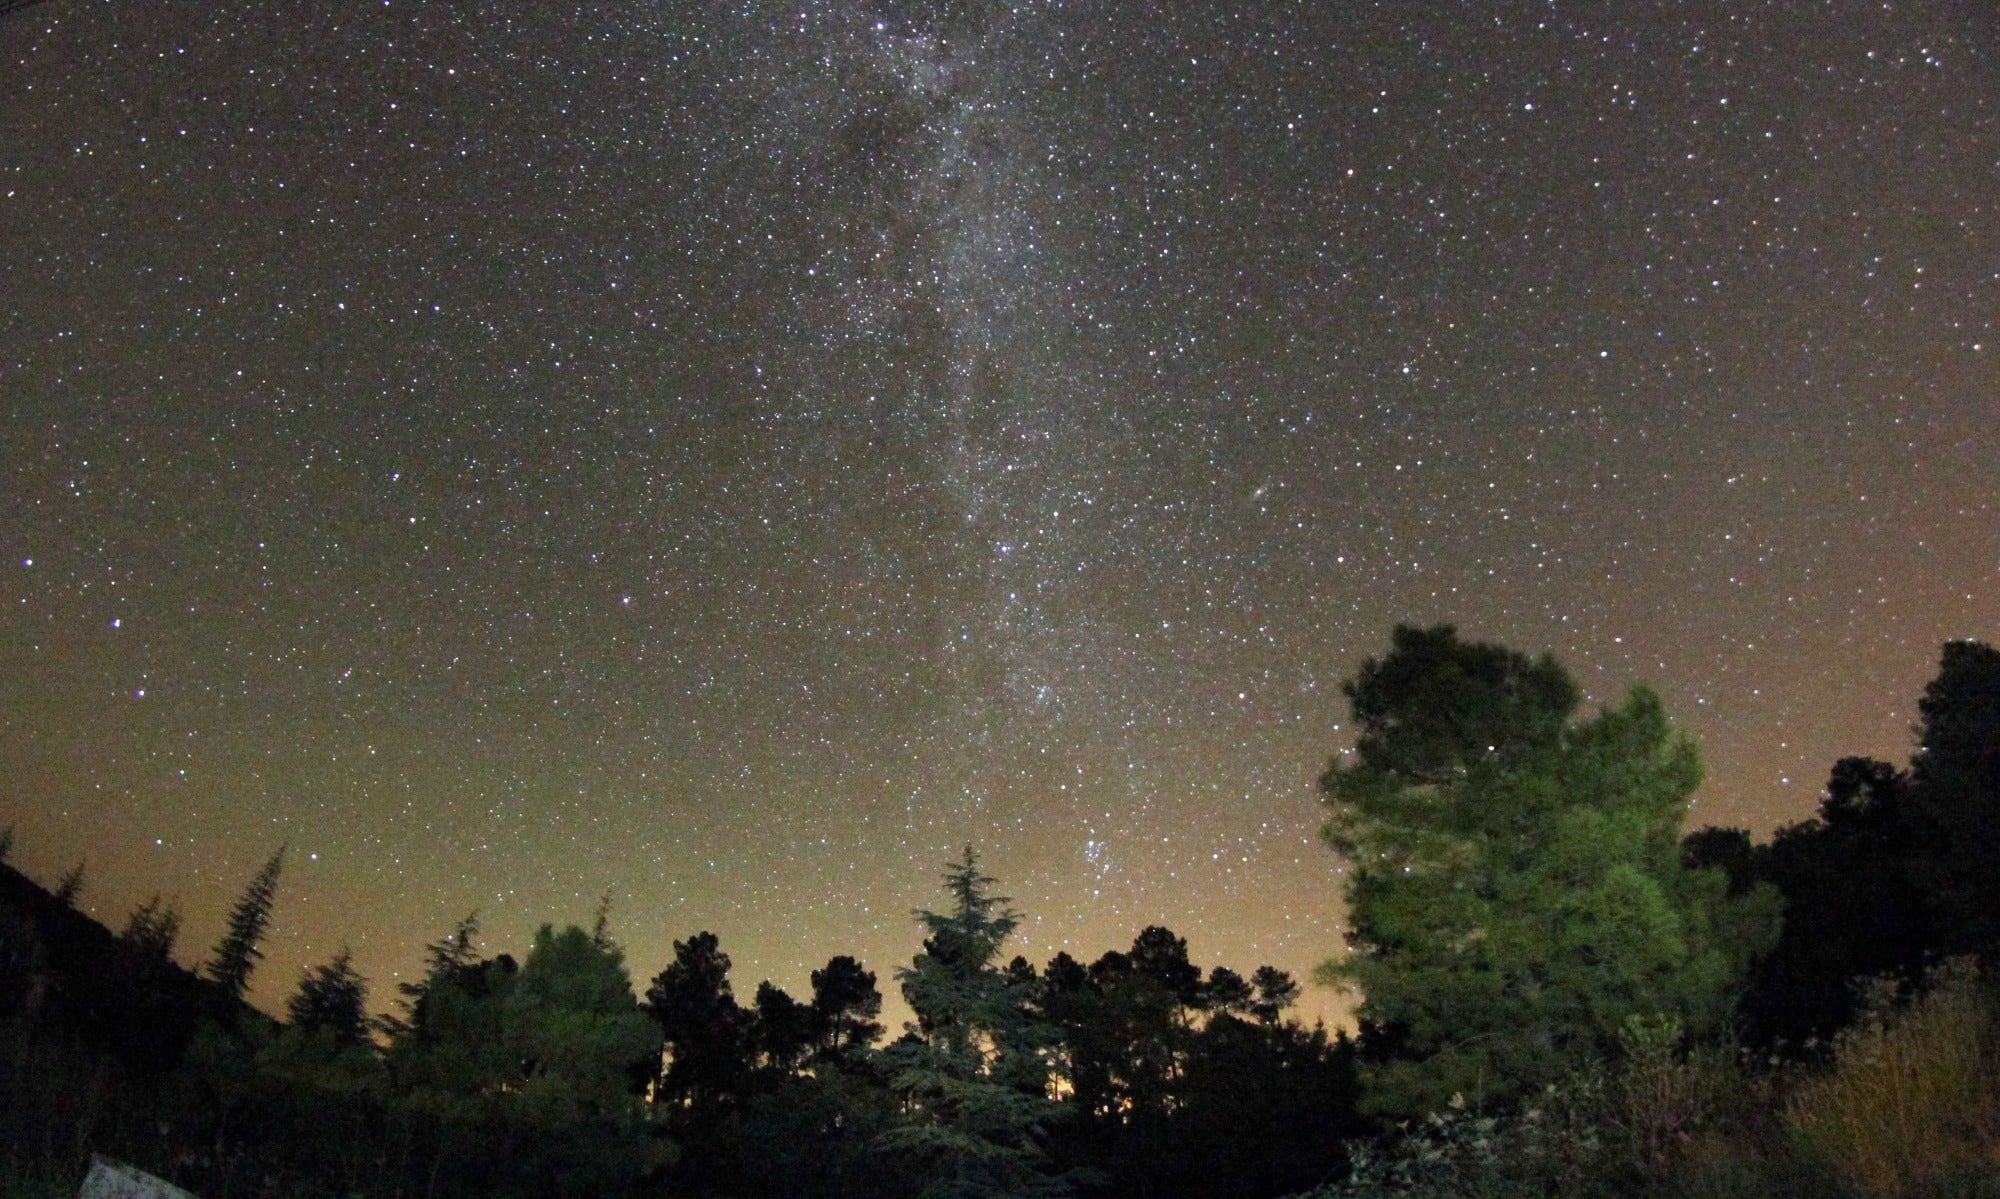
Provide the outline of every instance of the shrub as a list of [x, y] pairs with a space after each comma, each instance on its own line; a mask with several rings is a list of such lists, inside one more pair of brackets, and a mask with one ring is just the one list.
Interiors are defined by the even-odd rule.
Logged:
[[1856, 1188], [1872, 1196], [1930, 1195], [1993, 1170], [2000, 1138], [2000, 1072], [1995, 1069], [1995, 1005], [1970, 959], [1957, 959], [1939, 966], [1909, 1002], [1897, 1008], [1892, 987], [1880, 984], [1863, 1019], [1837, 1037], [1832, 1070], [1797, 1087], [1785, 1107], [1788, 1121], [1804, 1144]]

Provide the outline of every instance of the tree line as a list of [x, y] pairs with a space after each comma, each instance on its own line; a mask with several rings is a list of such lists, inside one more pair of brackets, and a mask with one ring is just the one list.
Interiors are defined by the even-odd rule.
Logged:
[[767, 981], [739, 1000], [721, 941], [706, 930], [673, 944], [673, 959], [639, 993], [602, 907], [591, 928], [543, 926], [522, 955], [486, 952], [472, 916], [426, 947], [422, 977], [398, 987], [392, 1012], [371, 1016], [368, 986], [344, 951], [304, 972], [276, 1021], [242, 1001], [278, 891], [285, 851], [275, 852], [238, 899], [221, 940], [197, 975], [174, 963], [178, 918], [155, 898], [115, 936], [73, 908], [80, 883], [48, 892], [0, 865], [0, 998], [13, 1048], [5, 1119], [16, 1168], [63, 1173], [62, 1125], [88, 1127], [90, 1144], [209, 1195], [1007, 1195], [1100, 1191], [1167, 1196], [1223, 1193], [1205, 1172], [1220, 1163], [1272, 1196], [1306, 1188], [1338, 1167], [1357, 1093], [1351, 1041], [1284, 1018], [1301, 989], [1283, 970], [1196, 966], [1183, 938], [1160, 926], [1087, 964], [1062, 953], [1041, 967], [1003, 952], [1020, 920], [970, 847], [943, 872], [943, 905], [917, 913], [923, 948], [894, 977], [916, 1018], [886, 1045], [878, 975], [844, 954], [810, 974], [811, 996], [796, 998]]
[[[6, 1032], [5, 1161], [14, 1178], [66, 1178], [90, 1150], [114, 1153], [216, 1199], [228, 1195], [1187, 1196], [1515, 1193], [1438, 1181], [1445, 1165], [1531, 1193], [1626, 1194], [1676, 1176], [1667, 1164], [1720, 1125], [1719, 1077], [1764, 1114], [1785, 1110], [1775, 1069], [1828, 1068], [1841, 1044], [1892, 1002], [1916, 1003], [1940, 961], [1992, 956], [2000, 914], [2000, 653], [1977, 642], [1951, 642], [1921, 702], [1916, 751], [1907, 769], [1852, 757], [1837, 763], [1818, 815], [1759, 845], [1741, 830], [1683, 830], [1700, 758], [1648, 688], [1582, 718], [1580, 689], [1560, 665], [1439, 628], [1404, 627], [1344, 685], [1358, 738], [1322, 775], [1329, 845], [1346, 861], [1349, 944], [1319, 975], [1360, 995], [1354, 1037], [1288, 1019], [1300, 986], [1277, 968], [1198, 967], [1182, 938], [1159, 926], [1086, 964], [1063, 953], [1038, 966], [1006, 949], [1020, 919], [970, 847], [943, 870], [941, 903], [915, 913], [922, 948], [892, 976], [915, 1018], [886, 1044], [879, 977], [850, 955], [832, 956], [799, 998], [765, 981], [740, 1000], [720, 940], [705, 930], [673, 944], [673, 959], [639, 991], [601, 906], [590, 928], [544, 926], [520, 954], [486, 951], [472, 916], [427, 946], [422, 977], [398, 987], [391, 1013], [371, 1016], [367, 984], [344, 952], [304, 973], [276, 1021], [242, 1002], [283, 875], [282, 847], [252, 879], [199, 975], [175, 963], [178, 916], [155, 897], [115, 935], [76, 911], [81, 865], [48, 890], [0, 865], [0, 1014]], [[1734, 1046], [1772, 1066], [1702, 1073], [1697, 1065]], [[1563, 1154], [1540, 1150], [1557, 1111], [1571, 1123]]]

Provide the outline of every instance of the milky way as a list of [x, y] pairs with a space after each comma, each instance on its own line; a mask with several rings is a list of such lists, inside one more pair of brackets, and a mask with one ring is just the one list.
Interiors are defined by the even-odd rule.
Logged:
[[1305, 970], [1341, 948], [1340, 865], [1318, 841], [1314, 778], [1343, 743], [1341, 681], [1405, 619], [1562, 656], [1596, 703], [1653, 684], [1709, 766], [1692, 819], [1770, 828], [1807, 815], [1836, 756], [1906, 754], [1914, 701], [1946, 637], [2000, 635], [2000, 87], [1994, 25], [1972, 6], [1621, 6], [1616, 22], [1550, 5], [861, 3], [520, 6], [132, 6], [53, 0], [0, 17], [0, 760], [18, 862], [45, 882], [85, 858], [84, 905], [113, 924], [155, 891], [181, 897], [191, 957], [214, 940], [232, 895], [278, 843], [292, 847], [259, 1000], [278, 1002], [302, 966], [351, 943], [382, 1004], [427, 941], [476, 908], [497, 950], [544, 921], [586, 921], [601, 894], [642, 979], [704, 927], [736, 958], [739, 992], [853, 952], [883, 975], [910, 955], [942, 861], [971, 841], [1027, 918], [1019, 951], [1094, 956], [1156, 922], [1189, 936], [1196, 961]]

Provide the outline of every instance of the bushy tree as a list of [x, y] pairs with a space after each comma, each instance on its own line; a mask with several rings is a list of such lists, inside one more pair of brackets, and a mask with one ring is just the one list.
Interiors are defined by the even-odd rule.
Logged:
[[673, 1151], [646, 1121], [641, 1095], [658, 1061], [659, 1033], [637, 1004], [619, 949], [573, 924], [560, 932], [543, 925], [521, 965], [505, 954], [484, 961], [472, 952], [470, 921], [430, 948], [430, 967], [390, 1045], [389, 1064], [411, 1107], [436, 1129], [431, 1173], [457, 1177], [466, 1189], [509, 1195], [611, 1195], [629, 1193], [648, 1171], [667, 1162]]
[[421, 983], [421, 994], [411, 997], [407, 1017], [392, 1022], [389, 1058], [403, 1087], [441, 1112], [454, 1115], [488, 1109], [486, 1099], [511, 1085], [515, 1064], [502, 1038], [505, 1005], [520, 969], [509, 953], [485, 960], [469, 952], [444, 962], [434, 962]]
[[366, 1010], [366, 980], [353, 968], [350, 951], [344, 947], [329, 962], [306, 970], [297, 990], [288, 1002], [287, 1012], [290, 1025], [299, 1030], [320, 1032], [341, 1048], [361, 1048], [370, 1044], [370, 1022]]
[[1690, 835], [1682, 849], [1686, 861], [1725, 868], [1738, 890], [1762, 882], [1774, 885], [1784, 899], [1783, 932], [1774, 951], [1758, 964], [1743, 1003], [1744, 1029], [1753, 1043], [1799, 1045], [1831, 1036], [1857, 1013], [1857, 979], [1889, 975], [1913, 982], [1932, 960], [1970, 952], [1992, 957], [2000, 943], [2000, 740], [2000, 652], [1978, 642], [1954, 641], [1943, 646], [1938, 673], [1919, 700], [1918, 747], [1907, 770], [1870, 758], [1849, 757], [1835, 763], [1816, 817], [1780, 829], [1768, 845], [1754, 845], [1742, 830], [1710, 828]]
[[768, 981], [759, 984], [753, 1000], [755, 1040], [758, 1055], [764, 1068], [779, 1075], [790, 1075], [799, 1068], [819, 1037], [814, 1011]]
[[633, 1114], [633, 1102], [660, 1053], [660, 1032], [637, 1005], [621, 950], [573, 925], [558, 933], [548, 924], [541, 927], [505, 1001], [502, 1025], [506, 1044], [521, 1067], [520, 1092], [524, 1100], [570, 1120], [587, 1117], [624, 1121]]
[[[1189, 959], [1185, 940], [1162, 926], [1150, 926], [1138, 933], [1129, 952], [1108, 951], [1086, 969], [1081, 991], [1067, 984], [1075, 978], [1065, 967], [1066, 982], [1051, 981], [1051, 996], [1077, 1076], [1074, 1090], [1083, 1108], [1101, 1115], [1115, 1112], [1124, 1123], [1164, 1117], [1176, 1104], [1178, 1086], [1193, 1035], [1195, 1013], [1205, 1010], [1213, 997], [1198, 968]], [[1232, 971], [1221, 969], [1220, 987], [1231, 990], [1230, 978], [1247, 993], [1247, 985]]]
[[1760, 883], [1776, 887], [1784, 902], [1782, 929], [1774, 949], [1754, 966], [1738, 1012], [1745, 1038], [1759, 1047], [1785, 1045], [1797, 1048], [1831, 1035], [1856, 1013], [1856, 979], [1893, 974], [1912, 979], [1920, 970], [1930, 941], [1921, 895], [1909, 878], [1918, 831], [1910, 803], [1908, 773], [1872, 759], [1848, 758], [1835, 764], [1817, 817], [1779, 829], [1770, 843], [1755, 846], [1743, 831], [1708, 828], [1689, 835], [1683, 844], [1683, 859], [1692, 865], [1721, 867], [1737, 891]]
[[400, 1014], [384, 1014], [379, 1022], [394, 1043], [410, 1039], [425, 1022], [428, 997], [433, 987], [451, 983], [462, 972], [476, 965], [479, 960], [474, 944], [478, 934], [478, 913], [474, 911], [463, 918], [450, 934], [427, 945], [425, 949], [425, 971], [418, 979], [398, 984]]
[[684, 942], [674, 942], [675, 960], [656, 976], [646, 992], [646, 1010], [662, 1030], [668, 1060], [660, 1080], [659, 1095], [663, 1103], [687, 1109], [695, 1118], [731, 1100], [741, 1089], [748, 1073], [752, 1049], [750, 1016], [736, 1001], [728, 975], [732, 962], [713, 933], [704, 931]]
[[1262, 1023], [1268, 1026], [1277, 1023], [1284, 1010], [1296, 1003], [1300, 993], [1299, 983], [1288, 973], [1266, 964], [1258, 968], [1252, 976], [1251, 981], [1257, 996], [1249, 1010]]
[[1041, 973], [1036, 1012], [1057, 1030], [1053, 1067], [1075, 1117], [1052, 1131], [1051, 1146], [1059, 1161], [1102, 1174], [1112, 1194], [1171, 1199], [1251, 1199], [1292, 1193], [1326, 1176], [1341, 1159], [1343, 1142], [1356, 1131], [1353, 1044], [1280, 1020], [1299, 990], [1288, 974], [1265, 965], [1247, 979], [1231, 968], [1216, 965], [1203, 979], [1180, 938], [1156, 925], [1140, 932], [1130, 951], [1110, 951], [1087, 967], [1060, 952]]
[[2000, 650], [1976, 641], [1955, 640], [1944, 645], [1937, 674], [1920, 699], [1919, 743], [1909, 770], [1910, 801], [1921, 843], [1910, 864], [1911, 880], [1923, 896], [1934, 950], [1941, 955], [1992, 954], [2000, 947], [2000, 799]]
[[1238, 1015], [1249, 1012], [1255, 1002], [1255, 993], [1251, 985], [1237, 972], [1229, 967], [1218, 965], [1211, 969], [1207, 980], [1203, 985], [1203, 1005], [1215, 1013]]
[[865, 969], [850, 955], [836, 955], [821, 969], [810, 975], [813, 991], [812, 1007], [820, 1035], [817, 1051], [822, 1057], [844, 1060], [865, 1052], [880, 1038], [885, 1029], [875, 1018], [881, 1014], [882, 1002], [875, 974]]
[[1358, 988], [1367, 1040], [1379, 1050], [1370, 1068], [1370, 1105], [1384, 1113], [1411, 1114], [1439, 1108], [1457, 1092], [1475, 1101], [1501, 1101], [1538, 1090], [1585, 1056], [1616, 1053], [1620, 1026], [1633, 1014], [1678, 1013], [1694, 1028], [1714, 1027], [1726, 1010], [1740, 967], [1775, 936], [1775, 902], [1767, 892], [1730, 896], [1722, 871], [1687, 870], [1678, 854], [1680, 823], [1701, 772], [1694, 746], [1672, 732], [1656, 695], [1637, 687], [1620, 707], [1572, 724], [1580, 692], [1559, 665], [1492, 645], [1461, 642], [1449, 626], [1420, 629], [1399, 626], [1388, 657], [1369, 661], [1346, 687], [1360, 733], [1353, 756], [1330, 765], [1320, 784], [1334, 812], [1326, 836], [1347, 861], [1351, 952], [1323, 968], [1324, 979]]

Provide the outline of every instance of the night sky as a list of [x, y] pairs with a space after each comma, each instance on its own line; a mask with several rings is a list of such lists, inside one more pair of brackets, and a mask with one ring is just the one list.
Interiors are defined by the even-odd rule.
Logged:
[[1837, 756], [1906, 757], [1915, 700], [1946, 637], [2000, 637], [2000, 31], [1987, 4], [1021, 3], [824, 0], [546, 5], [45, 2], [0, 17], [0, 812], [17, 830], [15, 861], [45, 884], [86, 858], [83, 906], [114, 926], [156, 890], [181, 900], [184, 960], [215, 943], [227, 905], [280, 842], [291, 846], [257, 999], [279, 1005], [302, 968], [349, 943], [384, 1008], [428, 941], [477, 908], [491, 949], [519, 949], [539, 922], [587, 922], [602, 893], [641, 986], [693, 932], [717, 931], [744, 997], [766, 976], [798, 994], [829, 955], [855, 953], [893, 989], [945, 860], [972, 841], [1026, 917], [1020, 952], [1094, 957], [1157, 922], [1187, 936], [1197, 963], [1307, 970], [1342, 946], [1341, 880], [1312, 782], [1344, 739], [1341, 682], [1406, 619], [1561, 657], [1597, 704], [1649, 682], [1700, 746], [1709, 772], [1690, 820], [1771, 828], [1808, 815]]

